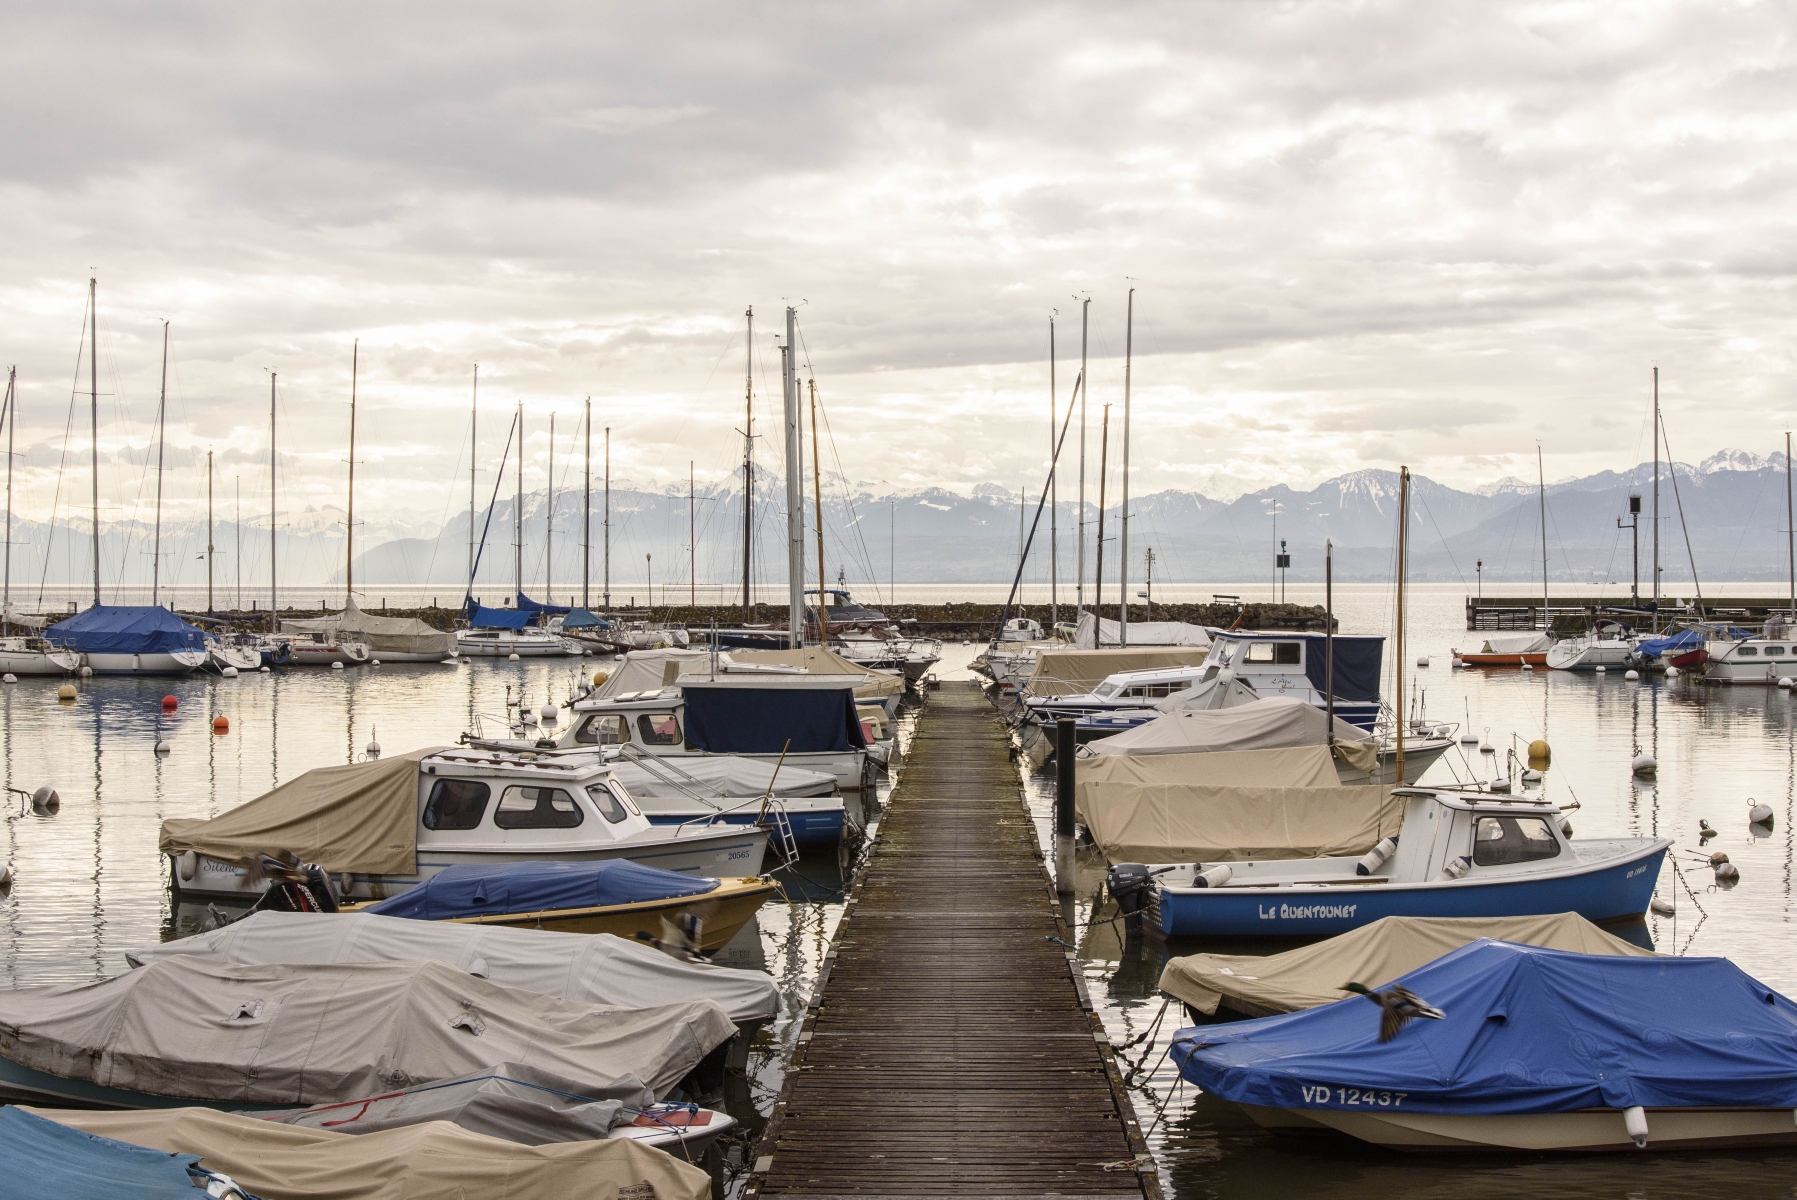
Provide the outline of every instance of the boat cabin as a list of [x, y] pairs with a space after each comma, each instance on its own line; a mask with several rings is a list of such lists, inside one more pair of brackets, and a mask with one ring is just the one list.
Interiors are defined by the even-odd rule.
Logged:
[[1319, 707], [1326, 706], [1329, 680], [1325, 648], [1332, 640], [1334, 661], [1333, 684], [1337, 717], [1371, 730], [1380, 710], [1379, 688], [1384, 637], [1326, 637], [1321, 634], [1230, 631], [1216, 634], [1199, 682], [1234, 681], [1250, 687], [1258, 698], [1286, 695], [1302, 698]]
[[508, 851], [539, 845], [547, 849], [566, 849], [573, 837], [584, 843], [621, 841], [649, 830], [651, 824], [606, 763], [596, 757], [547, 757], [473, 750], [449, 750], [424, 757], [419, 764], [419, 851], [500, 846]]

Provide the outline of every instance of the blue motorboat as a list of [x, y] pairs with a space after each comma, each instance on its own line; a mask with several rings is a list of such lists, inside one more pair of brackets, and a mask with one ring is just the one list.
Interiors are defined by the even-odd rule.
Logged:
[[1399, 836], [1385, 839], [1364, 856], [1272, 859], [1184, 863], [1146, 870], [1157, 882], [1146, 903], [1151, 926], [1170, 936], [1323, 936], [1348, 931], [1388, 916], [1455, 917], [1524, 916], [1572, 911], [1594, 922], [1632, 919], [1646, 913], [1669, 840], [1658, 838], [1569, 839], [1557, 806], [1524, 798], [1434, 789], [1398, 789], [1406, 801]]
[[[1797, 1005], [1722, 958], [1594, 955], [1479, 939], [1400, 977], [1378, 1003], [1354, 994], [1321, 1007], [1250, 1021], [1185, 1029], [1177, 1033], [1170, 1053], [1184, 1076], [1212, 1096], [1238, 1105], [1263, 1126], [1288, 1130], [1334, 1129], [1376, 1144], [1407, 1150], [1531, 1151], [1661, 1149], [1797, 1143]], [[1398, 987], [1433, 1010], [1434, 1019], [1409, 1019], [1384, 1041], [1383, 1016]]]

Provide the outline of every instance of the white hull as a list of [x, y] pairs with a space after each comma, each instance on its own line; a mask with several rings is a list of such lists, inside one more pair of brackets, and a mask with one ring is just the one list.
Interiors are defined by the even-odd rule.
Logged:
[[452, 663], [461, 653], [460, 649], [441, 654], [425, 654], [409, 652], [398, 652], [371, 650], [369, 656], [369, 663], [378, 662], [384, 664], [409, 663], [430, 663], [437, 664]]
[[357, 665], [367, 662], [370, 656], [366, 647], [358, 643], [335, 644], [294, 641], [290, 643], [290, 655], [287, 666], [329, 666], [340, 663], [346, 666]]
[[19, 676], [52, 676], [73, 673], [81, 664], [80, 654], [72, 651], [46, 651], [22, 649], [12, 650], [0, 649], [0, 672], [10, 673]]
[[[1405, 783], [1415, 783], [1454, 743], [1448, 738], [1435, 738], [1407, 737], [1405, 747]], [[1376, 773], [1372, 775], [1355, 768], [1343, 759], [1337, 759], [1335, 764], [1339, 778], [1344, 785], [1382, 784], [1391, 785], [1396, 783], [1396, 757], [1394, 745], [1387, 744], [1380, 747]]]
[[1584, 671], [1595, 670], [1599, 665], [1609, 669], [1625, 668], [1633, 652], [1633, 644], [1619, 639], [1606, 639], [1595, 641], [1578, 640], [1558, 642], [1547, 651], [1545, 662], [1548, 667], [1555, 670]]
[[1787, 641], [1756, 638], [1744, 641], [1711, 641], [1706, 644], [1708, 659], [1703, 668], [1705, 681], [1713, 683], [1775, 686], [1780, 678], [1797, 677], [1797, 644]]
[[[839, 752], [786, 753], [782, 765], [830, 775], [841, 792], [862, 791], [864, 752], [851, 750]], [[689, 752], [679, 747], [639, 747], [657, 756], [673, 760], [677, 764], [683, 758], [708, 756], [701, 752]], [[754, 760], [772, 764], [782, 762], [781, 753], [752, 753], [732, 752], [728, 757]]]
[[[1241, 1105], [1256, 1122], [1270, 1128], [1331, 1128], [1376, 1145], [1408, 1151], [1636, 1151], [1620, 1110], [1589, 1110], [1561, 1113], [1485, 1115], [1448, 1115], [1417, 1113], [1271, 1109]], [[1797, 1123], [1791, 1109], [1647, 1109], [1648, 1148], [1665, 1150], [1797, 1144]]]
[[217, 671], [229, 666], [240, 671], [255, 671], [261, 666], [261, 657], [259, 651], [246, 647], [217, 643], [209, 643], [207, 649], [207, 665]]
[[169, 653], [147, 654], [99, 654], [89, 653], [84, 655], [85, 664], [97, 675], [164, 675], [187, 674], [204, 665], [209, 657], [205, 651], [178, 651]]
[[572, 639], [539, 635], [522, 637], [512, 636], [491, 637], [458, 633], [458, 655], [465, 657], [475, 657], [508, 659], [514, 653], [520, 658], [535, 657], [579, 657], [583, 652], [582, 647]]

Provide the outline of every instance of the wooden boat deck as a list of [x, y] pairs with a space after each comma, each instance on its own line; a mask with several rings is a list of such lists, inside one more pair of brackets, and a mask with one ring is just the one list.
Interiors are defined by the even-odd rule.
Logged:
[[856, 883], [828, 954], [745, 1197], [828, 1198], [999, 1196], [1160, 1200], [1160, 1187], [1098, 1015], [1092, 1010], [1021, 790], [1006, 728], [976, 686], [949, 682], [931, 696], [867, 865]]

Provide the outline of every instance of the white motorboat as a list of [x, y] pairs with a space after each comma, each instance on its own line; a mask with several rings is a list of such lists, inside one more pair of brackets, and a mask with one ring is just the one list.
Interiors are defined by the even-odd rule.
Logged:
[[367, 663], [372, 656], [367, 643], [321, 631], [300, 635], [285, 636], [289, 649], [288, 666], [331, 666], [341, 664], [345, 667]]
[[1043, 629], [1040, 623], [1032, 619], [1019, 617], [1007, 620], [1001, 629], [999, 640], [1003, 643], [1033, 642], [1043, 640]]
[[260, 649], [253, 644], [244, 644], [236, 640], [210, 637], [206, 639], [207, 666], [217, 672], [229, 667], [240, 671], [256, 671], [263, 664]]
[[456, 632], [457, 653], [464, 657], [509, 659], [513, 655], [523, 658], [532, 657], [578, 657], [584, 653], [579, 642], [544, 629], [526, 628], [522, 629], [463, 629]]
[[172, 819], [164, 822], [159, 846], [170, 859], [173, 887], [180, 896], [254, 899], [267, 887], [261, 873], [251, 869], [260, 854], [289, 851], [338, 878], [342, 894], [357, 899], [385, 899], [455, 864], [621, 858], [684, 873], [727, 878], [760, 874], [768, 838], [764, 827], [701, 819], [673, 827], [654, 827], [602, 757], [594, 755], [542, 756], [471, 749], [430, 751], [313, 771], [211, 821]]
[[[1024, 702], [1032, 719], [1039, 725], [1051, 726], [1062, 716], [1079, 720], [1092, 716], [1110, 716], [1126, 710], [1152, 709], [1153, 704], [1193, 687], [1203, 678], [1207, 667], [1199, 665], [1121, 672], [1108, 676], [1089, 693], [1025, 698]], [[1152, 718], [1152, 714], [1137, 718], [1135, 724]]]
[[50, 676], [75, 672], [81, 665], [81, 656], [74, 651], [58, 648], [38, 636], [0, 637], [0, 671], [20, 676]]
[[1613, 636], [1586, 636], [1559, 641], [1546, 651], [1545, 662], [1550, 669], [1574, 671], [1592, 671], [1601, 666], [1607, 669], [1625, 669], [1635, 651], [1635, 639]]
[[1703, 666], [1704, 679], [1709, 682], [1729, 684], [1776, 685], [1780, 678], [1797, 677], [1797, 643], [1790, 639], [1758, 637], [1736, 640], [1710, 639], [1705, 644], [1707, 658]]

